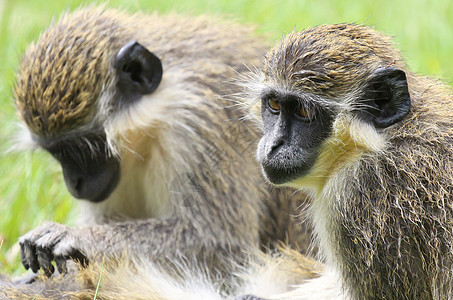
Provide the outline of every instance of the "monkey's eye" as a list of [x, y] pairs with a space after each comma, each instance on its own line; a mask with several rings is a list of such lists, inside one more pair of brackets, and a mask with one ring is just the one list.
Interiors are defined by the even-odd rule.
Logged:
[[277, 101], [273, 99], [269, 99], [267, 102], [268, 107], [272, 113], [279, 113], [280, 109], [281, 109], [280, 105]]
[[314, 116], [314, 111], [312, 108], [301, 105], [296, 111], [296, 113], [295, 113], [298, 117], [303, 119], [304, 120], [312, 120]]

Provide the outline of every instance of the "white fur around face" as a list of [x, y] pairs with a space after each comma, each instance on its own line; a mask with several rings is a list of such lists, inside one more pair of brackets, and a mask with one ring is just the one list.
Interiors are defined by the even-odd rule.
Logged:
[[[106, 130], [109, 136], [114, 137], [122, 136], [126, 134], [131, 130], [135, 130], [146, 129], [159, 123], [170, 124], [176, 121], [172, 116], [172, 112], [171, 107], [176, 107], [187, 104], [192, 104], [201, 98], [195, 94], [186, 80], [191, 75], [190, 72], [183, 73], [180, 68], [175, 68], [167, 67], [163, 76], [160, 85], [152, 94], [143, 96], [139, 101], [120, 111], [114, 112], [104, 121]], [[105, 101], [100, 101], [100, 107], [106, 106]]]
[[104, 121], [108, 142], [112, 147], [113, 152], [121, 158], [121, 178], [118, 186], [112, 194], [103, 202], [97, 204], [82, 202], [82, 215], [86, 217], [83, 222], [94, 223], [102, 223], [103, 219], [112, 217], [125, 218], [165, 218], [173, 212], [174, 205], [171, 201], [170, 183], [181, 173], [192, 168], [187, 160], [185, 153], [189, 151], [181, 142], [178, 136], [183, 132], [189, 138], [194, 133], [192, 128], [188, 127], [183, 120], [188, 111], [180, 108], [196, 105], [203, 100], [200, 96], [195, 94], [184, 80], [191, 74], [181, 73], [179, 68], [170, 68], [165, 72], [158, 89], [152, 94], [143, 96], [139, 101], [117, 112], [113, 112], [109, 118]]
[[38, 147], [37, 143], [33, 140], [32, 135], [27, 126], [22, 122], [17, 122], [16, 125], [15, 135], [13, 137], [12, 145], [8, 148], [8, 152], [28, 151], [36, 149]]

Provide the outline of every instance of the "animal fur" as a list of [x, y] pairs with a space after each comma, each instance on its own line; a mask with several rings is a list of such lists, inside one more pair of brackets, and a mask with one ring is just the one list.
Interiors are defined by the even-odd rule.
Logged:
[[[109, 150], [121, 158], [122, 179], [112, 194], [102, 203], [79, 202], [81, 227], [73, 228], [54, 223], [47, 223], [26, 235], [39, 243], [50, 243], [58, 255], [77, 249], [88, 256], [93, 267], [86, 272], [99, 272], [99, 254], [114, 258], [126, 251], [130, 260], [135, 262], [144, 252], [147, 266], [165, 266], [161, 269], [145, 268], [150, 275], [139, 274], [147, 284], [156, 278], [152, 273], [177, 275], [164, 267], [175, 264], [185, 264], [189, 270], [208, 269], [209, 279], [218, 282], [218, 274], [228, 274], [231, 265], [224, 262], [232, 259], [239, 264], [244, 249], [271, 248], [279, 241], [286, 241], [296, 249], [306, 251], [311, 238], [299, 223], [293, 209], [304, 203], [306, 196], [291, 189], [275, 189], [264, 183], [253, 155], [258, 133], [256, 128], [241, 120], [245, 112], [226, 99], [240, 90], [233, 82], [238, 73], [248, 72], [247, 66], [257, 66], [267, 44], [254, 36], [252, 29], [229, 22], [207, 17], [194, 18], [180, 15], [130, 15], [101, 6], [84, 8], [64, 15], [50, 26], [26, 52], [19, 67], [14, 93], [18, 114], [27, 127], [28, 142], [36, 147], [41, 138], [59, 140], [102, 124], [107, 136]], [[164, 74], [159, 88], [133, 105], [121, 109], [115, 103], [114, 76], [112, 70], [112, 61], [120, 47], [131, 40], [136, 40], [162, 59]], [[41, 295], [45, 297], [61, 297], [65, 292], [69, 297], [92, 298], [96, 280], [90, 275], [79, 281], [76, 273], [62, 277], [60, 282], [44, 279], [27, 286], [8, 283], [7, 295]], [[112, 290], [106, 283], [101, 290], [104, 298], [119, 297], [121, 291], [136, 293], [143, 292], [129, 279], [127, 270], [120, 268], [111, 276]], [[223, 285], [221, 290], [226, 293], [229, 286]], [[107, 259], [105, 269], [111, 270]], [[103, 277], [110, 278], [109, 271]], [[149, 289], [160, 286], [153, 284]]]
[[[323, 143], [315, 165], [307, 176], [291, 181], [289, 185], [310, 190], [314, 197], [309, 208], [310, 219], [327, 263], [336, 275], [315, 280], [321, 295], [328, 282], [338, 280], [339, 289], [325, 299], [341, 298], [366, 299], [452, 299], [453, 292], [453, 99], [451, 90], [438, 81], [410, 72], [392, 43], [390, 38], [366, 26], [346, 24], [320, 26], [290, 34], [267, 53], [264, 70], [246, 83], [250, 104], [257, 106], [261, 92], [268, 89], [291, 93], [312, 99], [318, 105], [330, 108], [335, 114], [330, 136]], [[354, 112], [362, 109], [360, 101], [367, 93], [367, 79], [375, 69], [395, 66], [406, 73], [412, 105], [409, 113], [402, 121], [384, 129], [379, 129], [354, 116]], [[275, 297], [279, 299], [314, 299], [319, 295], [304, 283], [295, 291]]]

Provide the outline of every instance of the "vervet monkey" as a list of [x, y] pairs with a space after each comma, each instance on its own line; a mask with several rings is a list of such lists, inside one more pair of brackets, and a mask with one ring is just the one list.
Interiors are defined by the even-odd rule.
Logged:
[[82, 226], [75, 228], [50, 222], [20, 237], [22, 264], [34, 272], [42, 269], [49, 277], [54, 271], [53, 261], [60, 273], [66, 273], [66, 260], [74, 259], [85, 265], [98, 256], [117, 257], [125, 253], [132, 259], [145, 256], [154, 264], [181, 259], [189, 269], [202, 265], [214, 270], [212, 276], [225, 269], [225, 262], [236, 256], [239, 262], [244, 250], [261, 246], [265, 248], [281, 240], [304, 250], [309, 241], [308, 236], [295, 221], [296, 217], [291, 208], [303, 203], [305, 196], [290, 189], [274, 189], [265, 183], [253, 156], [253, 149], [257, 141], [257, 130], [241, 117], [246, 113], [227, 99], [240, 90], [234, 82], [236, 75], [260, 64], [260, 56], [265, 53], [266, 43], [253, 36], [253, 30], [228, 22], [204, 17], [192, 18], [178, 15], [160, 16], [130, 15], [103, 7], [90, 7], [66, 14], [50, 26], [26, 52], [18, 70], [14, 91], [17, 110], [27, 129], [27, 135], [33, 144], [49, 152], [61, 164], [64, 178], [70, 194], [80, 199]]
[[[451, 90], [436, 80], [416, 75], [408, 70], [399, 52], [394, 47], [390, 38], [366, 26], [347, 24], [319, 26], [299, 32], [292, 32], [267, 53], [263, 70], [246, 83], [250, 102], [262, 123], [263, 135], [258, 145], [257, 156], [267, 179], [274, 184], [306, 189], [314, 195], [308, 211], [322, 253], [326, 259], [330, 274], [300, 285], [296, 291], [274, 297], [278, 299], [452, 299], [453, 293], [453, 99]], [[332, 288], [333, 294], [325, 296], [325, 287], [335, 285], [335, 280], [339, 281], [339, 289]]]

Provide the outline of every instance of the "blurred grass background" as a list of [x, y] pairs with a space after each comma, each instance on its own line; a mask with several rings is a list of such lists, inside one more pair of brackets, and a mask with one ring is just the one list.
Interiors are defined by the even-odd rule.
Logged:
[[[156, 10], [162, 13], [173, 11], [194, 15], [207, 13], [235, 19], [242, 23], [256, 25], [258, 33], [266, 35], [271, 42], [279, 40], [281, 36], [296, 27], [300, 29], [326, 23], [356, 22], [373, 26], [377, 29], [393, 36], [405, 56], [410, 67], [418, 73], [435, 75], [451, 83], [453, 78], [453, 0], [414, 0], [410, 1], [378, 0], [349, 0], [337, 1], [289, 0], [285, 1], [271, 0], [197, 0], [178, 1], [174, 0], [152, 0], [148, 1], [128, 0], [112, 0], [107, 2], [108, 6], [119, 7], [132, 12], [139, 10], [149, 12]], [[75, 201], [71, 199], [64, 186], [59, 167], [47, 154], [40, 151], [15, 153], [7, 153], [17, 128], [11, 90], [14, 82], [14, 71], [25, 48], [32, 41], [36, 40], [39, 34], [51, 21], [53, 17], [58, 17], [64, 10], [77, 8], [81, 5], [100, 1], [60, 0], [0, 0], [0, 249], [0, 271], [17, 274], [23, 272], [19, 262], [17, 240], [19, 236], [48, 220], [70, 224], [74, 217], [72, 208]]]

